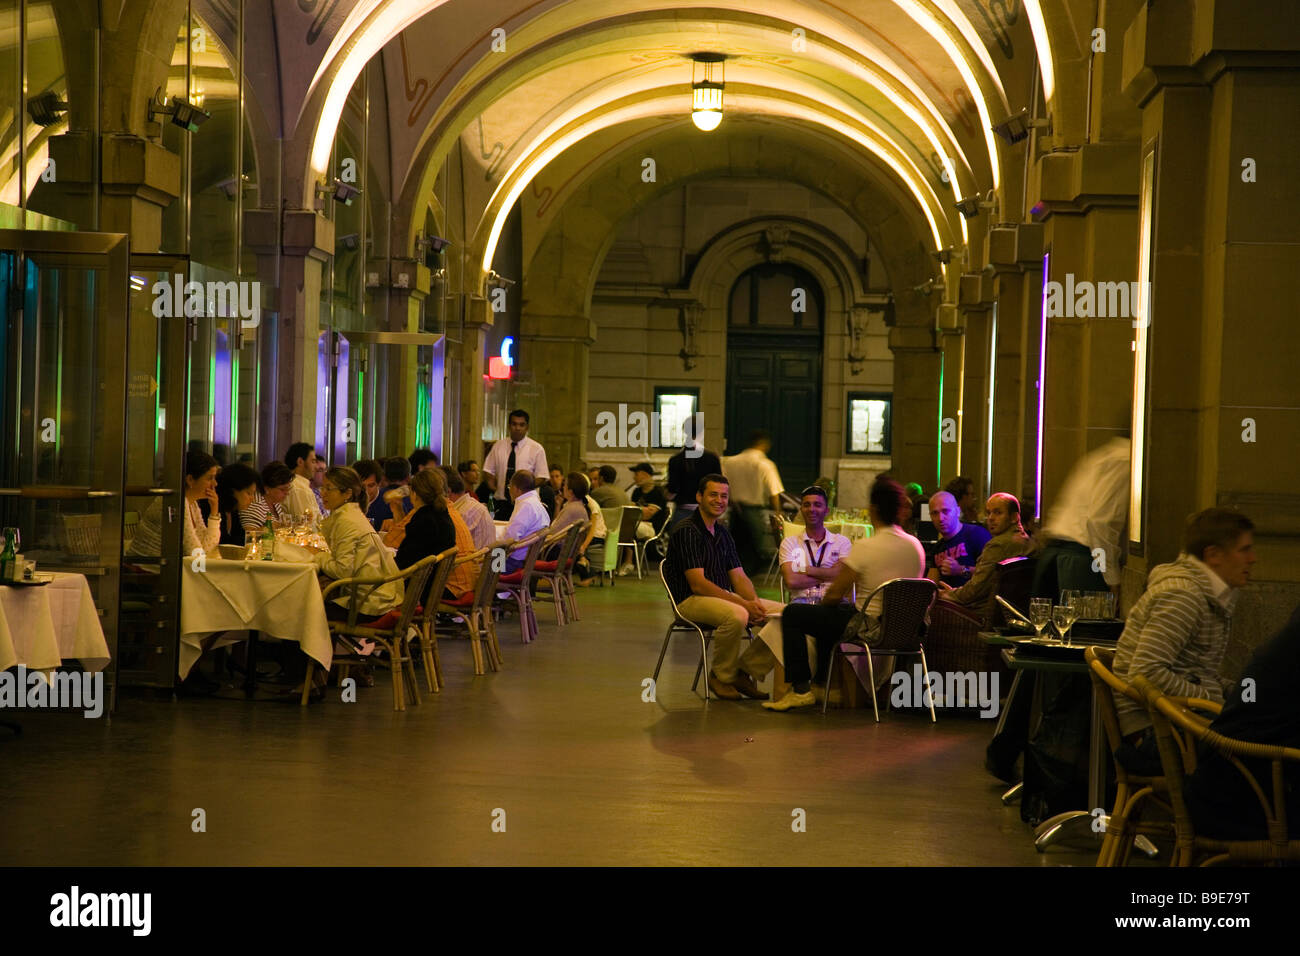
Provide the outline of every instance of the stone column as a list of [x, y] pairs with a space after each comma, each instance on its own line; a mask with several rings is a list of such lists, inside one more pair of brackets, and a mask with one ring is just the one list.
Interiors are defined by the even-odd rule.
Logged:
[[990, 336], [993, 330], [994, 285], [992, 276], [981, 272], [964, 274], [960, 279], [958, 302], [959, 319], [965, 328], [964, 345], [964, 382], [962, 402], [962, 474], [972, 478], [985, 499], [992, 490], [986, 487], [986, 463], [990, 448], [989, 443], [990, 409], [988, 399], [990, 376], [993, 372], [990, 360]]
[[934, 328], [897, 326], [890, 330], [889, 344], [894, 356], [894, 373], [891, 472], [901, 483], [916, 481], [927, 488], [938, 480], [939, 412], [940, 408], [939, 381], [943, 354]]
[[283, 232], [277, 232], [277, 210], [258, 209], [245, 211], [245, 244], [257, 254], [259, 280], [273, 291], [271, 308], [276, 312], [273, 334], [259, 335], [265, 393], [259, 409], [259, 446], [266, 455], [281, 455], [294, 441], [315, 441], [318, 394], [325, 383], [317, 382], [320, 302], [324, 268], [334, 249], [334, 223], [312, 210], [292, 209], [283, 211]]
[[[458, 425], [455, 457], [457, 461], [471, 459], [482, 463], [483, 454], [484, 396], [483, 378], [487, 371], [486, 351], [486, 337], [493, 324], [491, 311], [486, 298], [468, 293], [458, 293], [449, 299], [450, 314], [463, 314], [464, 321], [460, 331], [461, 341], [457, 343], [449, 342], [446, 362], [448, 375], [459, 392], [460, 415]], [[448, 326], [453, 325], [450, 316]]]
[[526, 303], [521, 318], [521, 347], [529, 357], [529, 367], [526, 373], [531, 381], [543, 384], [545, 388], [546, 415], [537, 417], [535, 438], [546, 448], [549, 463], [570, 469], [581, 455], [586, 427], [590, 349], [595, 340], [594, 324], [588, 317], [581, 315], [540, 315], [529, 312]]

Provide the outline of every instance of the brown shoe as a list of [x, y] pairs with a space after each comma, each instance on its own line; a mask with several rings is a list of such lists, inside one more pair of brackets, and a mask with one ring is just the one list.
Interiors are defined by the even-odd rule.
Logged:
[[738, 700], [742, 699], [742, 693], [730, 684], [725, 683], [719, 680], [713, 672], [710, 672], [707, 679], [709, 689], [716, 696], [722, 699], [733, 700]]
[[754, 678], [746, 672], [742, 670], [737, 672], [737, 676], [731, 685], [747, 698], [765, 700], [769, 697], [768, 693], [759, 689]]

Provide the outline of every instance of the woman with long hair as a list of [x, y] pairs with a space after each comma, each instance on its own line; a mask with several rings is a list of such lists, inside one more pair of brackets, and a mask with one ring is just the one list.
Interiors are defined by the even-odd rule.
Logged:
[[217, 478], [217, 491], [220, 519], [220, 544], [241, 545], [245, 544], [245, 532], [250, 531], [257, 534], [263, 526], [255, 521], [249, 509], [260, 493], [260, 477], [254, 469], [245, 464], [236, 462], [222, 469]]
[[[458, 556], [473, 553], [475, 549], [471, 533], [456, 509], [451, 507], [446, 497], [445, 477], [440, 468], [419, 471], [411, 477], [409, 486], [411, 503], [415, 507], [405, 524], [405, 534], [396, 556], [397, 566], [404, 570], [424, 558], [455, 548]], [[454, 568], [448, 580], [443, 597], [455, 599], [472, 589], [477, 573], [477, 567], [467, 563]]]
[[[216, 490], [217, 478], [220, 467], [215, 458], [203, 451], [187, 451], [184, 480], [184, 496], [183, 555], [190, 556], [197, 550], [215, 558], [219, 557], [218, 547], [221, 534], [218, 496]], [[142, 516], [128, 553], [135, 556], [161, 556], [161, 544], [163, 499], [157, 498]], [[209, 515], [205, 522], [200, 505], [201, 500], [209, 504]]]

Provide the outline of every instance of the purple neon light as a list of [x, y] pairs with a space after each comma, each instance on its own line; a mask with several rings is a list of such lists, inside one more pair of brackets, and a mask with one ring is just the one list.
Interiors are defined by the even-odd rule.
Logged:
[[1037, 388], [1038, 393], [1037, 440], [1036, 469], [1035, 502], [1034, 516], [1036, 520], [1041, 519], [1041, 500], [1043, 449], [1043, 434], [1044, 430], [1043, 417], [1045, 386], [1046, 345], [1047, 327], [1047, 290], [1049, 275], [1050, 253], [1044, 255], [1042, 279], [1043, 283], [1040, 338], [1040, 349]]

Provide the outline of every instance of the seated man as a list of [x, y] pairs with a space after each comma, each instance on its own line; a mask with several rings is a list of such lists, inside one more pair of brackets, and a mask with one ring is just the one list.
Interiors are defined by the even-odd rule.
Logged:
[[[825, 685], [829, 678], [829, 663], [834, 643], [840, 640], [846, 626], [858, 609], [853, 605], [840, 603], [842, 599], [856, 584], [859, 602], [865, 602], [880, 585], [896, 578], [920, 578], [924, 572], [925, 556], [920, 542], [903, 530], [899, 522], [907, 500], [903, 488], [890, 478], [879, 478], [870, 491], [869, 512], [874, 534], [855, 541], [818, 605], [787, 604], [782, 616], [786, 677], [793, 689], [779, 700], [763, 703], [764, 708], [779, 711], [810, 706], [816, 702], [806, 652], [807, 636], [813, 636], [817, 646], [817, 683]], [[882, 595], [876, 594], [862, 610], [871, 618], [878, 618], [883, 604]]]
[[1038, 546], [1023, 530], [1020, 520], [1020, 506], [1017, 498], [1007, 493], [996, 493], [987, 500], [988, 529], [992, 536], [981, 552], [969, 581], [955, 589], [941, 580], [939, 597], [963, 606], [982, 619], [987, 616], [993, 597], [996, 565], [1007, 558], [1033, 554]]
[[[549, 527], [551, 520], [540, 500], [532, 473], [524, 470], [514, 472], [508, 487], [508, 493], [513, 501], [513, 513], [497, 545], [525, 539], [538, 531]], [[506, 562], [506, 574], [523, 568], [528, 548], [519, 548], [509, 555]]]
[[[661, 531], [668, 518], [668, 501], [663, 489], [656, 484], [654, 468], [649, 462], [642, 462], [630, 468], [637, 486], [632, 495], [632, 503], [641, 508], [641, 518], [636, 529], [636, 538], [641, 541], [656, 537]], [[629, 554], [619, 572], [621, 576], [629, 574], [634, 570], [634, 558]]]
[[[1155, 567], [1150, 573], [1146, 591], [1130, 613], [1115, 654], [1114, 674], [1127, 681], [1140, 674], [1166, 695], [1223, 700], [1223, 688], [1218, 673], [1229, 635], [1231, 614], [1240, 589], [1248, 583], [1255, 559], [1252, 521], [1234, 510], [1215, 507], [1202, 511], [1190, 519], [1184, 535], [1184, 552], [1173, 562]], [[1158, 750], [1146, 708], [1124, 695], [1115, 695], [1121, 732], [1126, 740], [1114, 755], [1130, 772], [1150, 776], [1162, 776]]]
[[826, 531], [824, 520], [829, 509], [827, 492], [821, 487], [814, 485], [804, 490], [801, 495], [800, 513], [804, 523], [804, 531], [784, 537], [780, 551], [780, 568], [785, 583], [790, 592], [790, 602], [797, 604], [816, 604], [820, 602], [830, 584], [838, 574], [840, 560], [849, 553], [852, 543], [846, 536]]
[[384, 522], [400, 520], [410, 511], [408, 482], [411, 474], [409, 460], [401, 457], [384, 458], [380, 463], [385, 479], [374, 501], [364, 513], [376, 531], [384, 531]]
[[448, 466], [443, 466], [443, 471], [446, 479], [447, 497], [469, 530], [476, 549], [493, 546], [496, 534], [493, 519], [485, 506], [470, 495], [461, 474]]
[[991, 539], [990, 533], [982, 526], [962, 523], [960, 509], [955, 499], [949, 492], [939, 491], [929, 499], [929, 513], [938, 535], [938, 540], [925, 546], [927, 558], [927, 577], [956, 589], [970, 581], [982, 551]]
[[[1300, 747], [1300, 606], [1273, 639], [1257, 648], [1240, 681], [1233, 688], [1221, 714], [1212, 722], [1210, 730], [1241, 741], [1272, 746]], [[1185, 794], [1197, 833], [1221, 839], [1266, 839], [1268, 835], [1262, 807], [1245, 777], [1228, 760], [1202, 745], [1198, 757], [1197, 770], [1186, 779]], [[1290, 839], [1300, 838], [1300, 766], [1288, 762], [1284, 766], [1285, 806]], [[1267, 761], [1247, 759], [1244, 763], [1267, 793], [1272, 771]]]
[[759, 599], [743, 570], [731, 535], [718, 519], [728, 510], [729, 485], [721, 474], [703, 476], [697, 496], [698, 508], [690, 519], [679, 524], [670, 539], [663, 572], [681, 616], [698, 624], [714, 628], [708, 688], [720, 698], [735, 700], [743, 696], [758, 699], [767, 696], [756, 685], [776, 665], [772, 653], [762, 641], [753, 640], [741, 655], [740, 645], [748, 624], [759, 624], [782, 608], [778, 603]]
[[613, 466], [606, 465], [593, 470], [594, 474], [590, 495], [601, 508], [621, 507], [630, 503], [625, 491], [617, 486], [617, 472]]

